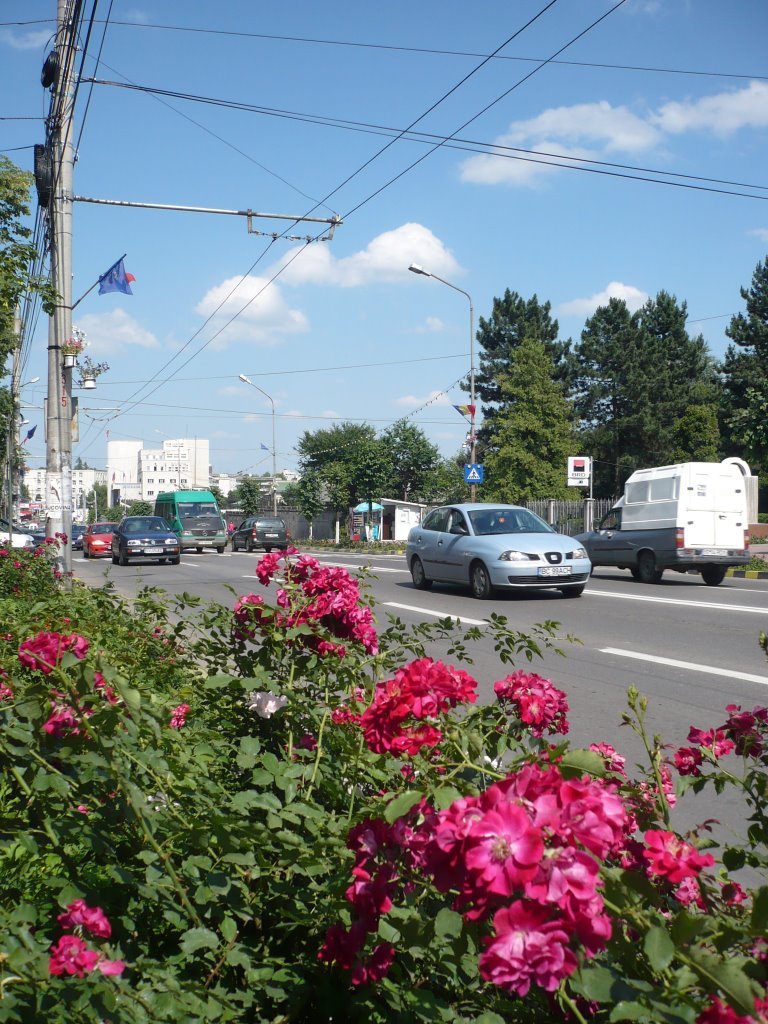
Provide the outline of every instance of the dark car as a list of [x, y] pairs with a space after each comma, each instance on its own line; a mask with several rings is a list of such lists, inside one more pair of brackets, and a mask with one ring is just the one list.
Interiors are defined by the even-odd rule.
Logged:
[[285, 522], [279, 517], [264, 515], [247, 517], [231, 536], [232, 551], [236, 551], [243, 548], [247, 551], [252, 551], [256, 548], [262, 548], [269, 553], [273, 548], [284, 550], [288, 547], [289, 539]]
[[129, 516], [122, 519], [112, 536], [111, 547], [113, 564], [127, 565], [129, 560], [137, 558], [157, 560], [161, 564], [168, 562], [175, 565], [179, 564], [181, 551], [179, 539], [169, 523], [164, 518], [156, 516]]
[[86, 531], [85, 527], [79, 524], [73, 524], [71, 528], [71, 542], [73, 550], [83, 550], [83, 537]]

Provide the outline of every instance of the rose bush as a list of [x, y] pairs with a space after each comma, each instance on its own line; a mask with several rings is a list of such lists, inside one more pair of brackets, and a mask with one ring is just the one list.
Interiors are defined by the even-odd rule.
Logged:
[[[730, 706], [718, 730], [691, 729], [687, 747], [671, 752], [645, 731], [646, 702], [632, 690], [626, 719], [648, 749], [648, 770], [631, 779], [619, 752], [597, 738], [589, 751], [569, 748], [567, 696], [551, 682], [518, 665], [565, 640], [550, 621], [523, 635], [495, 614], [484, 628], [461, 629], [449, 620], [410, 628], [394, 618], [377, 634], [370, 604], [347, 572], [273, 553], [259, 561], [256, 593], [235, 596], [232, 608], [144, 591], [130, 608], [107, 588], [61, 593], [53, 580], [39, 584], [34, 603], [0, 598], [0, 1020], [32, 1022], [363, 1021], [665, 1021], [682, 1024], [730, 1024], [766, 1021], [768, 886], [749, 890], [729, 873], [741, 868], [766, 876], [768, 711]], [[674, 802], [709, 786], [715, 795], [738, 791], [750, 809], [746, 835], [729, 841], [675, 832]], [[491, 686], [497, 699], [484, 706], [469, 667], [472, 643], [489, 635], [509, 673]]]

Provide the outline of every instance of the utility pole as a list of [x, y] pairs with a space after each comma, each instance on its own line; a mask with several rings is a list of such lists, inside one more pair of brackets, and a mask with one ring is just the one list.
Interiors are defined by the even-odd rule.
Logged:
[[[48, 384], [46, 454], [46, 536], [63, 533], [70, 537], [72, 524], [71, 411], [72, 369], [63, 367], [61, 346], [71, 334], [72, 304], [72, 191], [74, 156], [72, 143], [74, 90], [75, 38], [74, 27], [68, 17], [69, 0], [58, 0], [56, 50], [58, 70], [53, 92], [47, 142], [51, 151], [52, 189], [49, 211], [51, 259], [51, 279], [59, 300], [49, 324], [48, 353]], [[71, 572], [71, 545], [69, 541], [57, 555], [57, 566], [66, 583]]]

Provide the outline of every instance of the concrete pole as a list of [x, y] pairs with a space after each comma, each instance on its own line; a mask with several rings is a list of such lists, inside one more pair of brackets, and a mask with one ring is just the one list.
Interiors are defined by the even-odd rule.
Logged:
[[[60, 299], [49, 325], [48, 366], [48, 397], [46, 451], [46, 500], [47, 508], [46, 535], [50, 537], [62, 532], [71, 538], [72, 514], [71, 433], [71, 408], [72, 370], [63, 366], [61, 347], [66, 339], [72, 335], [72, 191], [74, 156], [72, 144], [75, 54], [67, 61], [68, 42], [74, 45], [73, 27], [67, 16], [68, 0], [58, 0], [56, 49], [59, 57], [59, 76], [52, 108], [60, 111], [60, 116], [52, 121], [50, 129], [53, 185], [50, 214], [51, 260], [51, 279]], [[66, 585], [72, 568], [71, 543], [67, 543], [57, 556], [57, 567], [62, 574]]]

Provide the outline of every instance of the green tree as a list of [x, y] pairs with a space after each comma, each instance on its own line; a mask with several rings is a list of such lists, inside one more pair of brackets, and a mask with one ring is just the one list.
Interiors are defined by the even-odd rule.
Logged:
[[243, 510], [246, 515], [253, 515], [261, 510], [264, 498], [264, 494], [257, 477], [245, 476], [240, 481], [238, 486], [230, 495], [230, 502]]
[[490, 438], [490, 448], [485, 456], [486, 482], [482, 488], [482, 500], [494, 500], [518, 503], [522, 501], [545, 497], [564, 498], [568, 496], [566, 472], [568, 455], [573, 454], [575, 441], [571, 407], [554, 377], [551, 360], [542, 342], [529, 337], [519, 345], [507, 371], [499, 376], [499, 403]]
[[712, 405], [692, 405], [682, 415], [675, 425], [672, 436], [672, 462], [703, 461], [719, 461], [719, 439], [720, 435], [716, 408]]
[[442, 459], [426, 476], [420, 497], [425, 503], [436, 505], [469, 501], [469, 487], [464, 480], [463, 466], [466, 461], [466, 454], [462, 449], [454, 457]]
[[210, 486], [209, 489], [213, 495], [219, 508], [223, 508], [225, 505], [227, 500], [218, 486]]
[[323, 479], [318, 470], [308, 470], [302, 476], [297, 485], [297, 498], [298, 506], [302, 514], [309, 521], [309, 538], [313, 538], [313, 520], [325, 507]]
[[146, 501], [140, 500], [134, 500], [128, 507], [125, 514], [129, 516], [148, 516], [153, 515], [154, 511], [153, 505]]
[[764, 440], [765, 428], [764, 399], [768, 391], [768, 256], [755, 267], [750, 288], [741, 288], [740, 293], [746, 304], [746, 312], [733, 316], [725, 333], [735, 343], [728, 346], [722, 368], [721, 424], [726, 454], [742, 456], [753, 465], [753, 472], [768, 472], [768, 454]]
[[107, 508], [108, 499], [107, 494], [107, 485], [98, 483], [91, 490], [86, 496], [87, 518], [88, 523], [92, 523], [98, 521], [102, 521]]
[[441, 461], [438, 448], [428, 440], [422, 429], [404, 418], [397, 421], [381, 434], [381, 444], [386, 454], [387, 464], [387, 477], [384, 486], [388, 496], [411, 500], [423, 493], [425, 481]]

